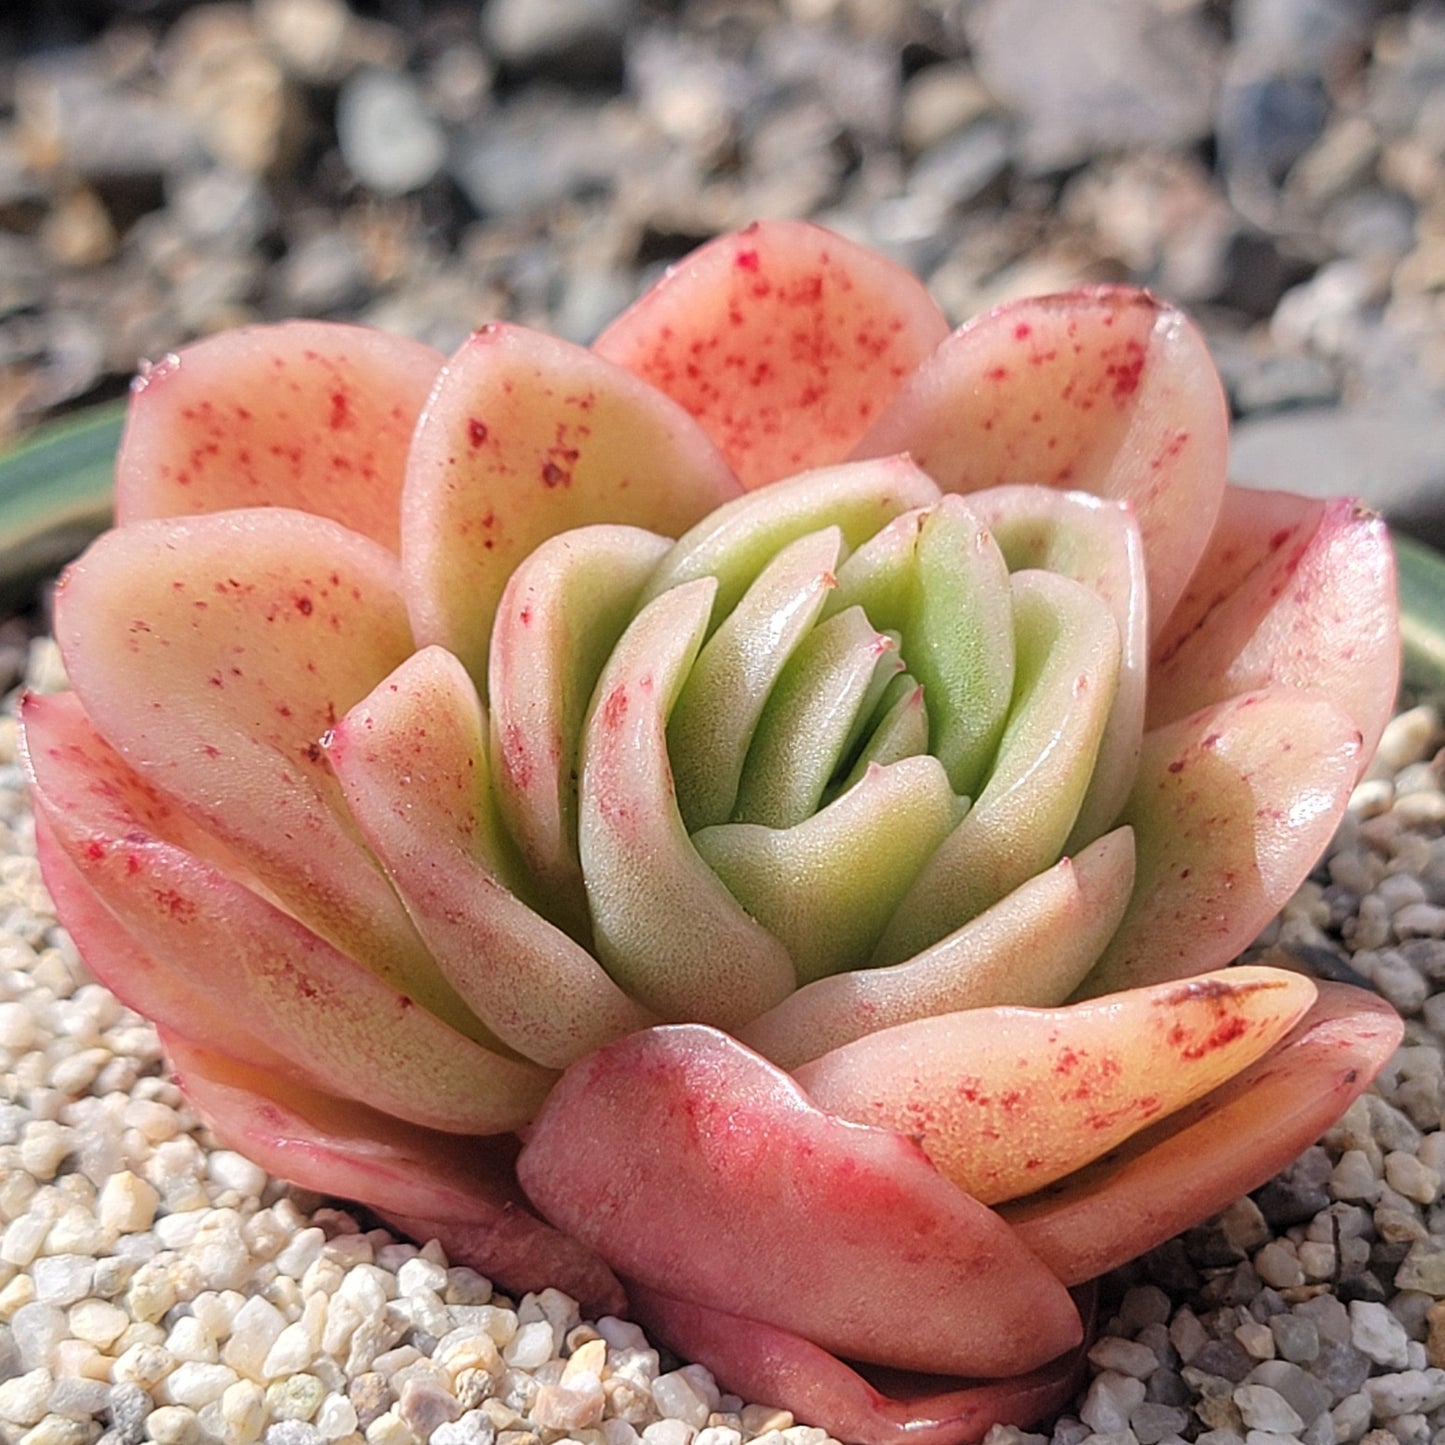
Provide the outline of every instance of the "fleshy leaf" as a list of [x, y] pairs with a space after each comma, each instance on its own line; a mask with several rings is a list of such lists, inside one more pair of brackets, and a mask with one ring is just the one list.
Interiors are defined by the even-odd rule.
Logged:
[[1119, 629], [1121, 648], [1118, 685], [1084, 801], [1066, 848], [1082, 847], [1113, 824], [1132, 786], [1141, 749], [1148, 667], [1147, 581], [1142, 541], [1130, 508], [1080, 492], [1064, 492], [1032, 487], [1000, 487], [970, 495], [969, 505], [991, 530], [1010, 570], [1042, 569], [1063, 575], [1092, 589], [1107, 603]]
[[1109, 286], [1014, 302], [962, 325], [924, 363], [857, 448], [857, 456], [880, 456], [906, 450], [946, 491], [967, 492], [1013, 483], [1083, 490], [1134, 505], [1148, 559], [1151, 616], [1156, 627], [1167, 617], [1204, 550], [1225, 483], [1228, 412], [1222, 388], [1201, 334], [1183, 314], [1141, 291]]
[[958, 803], [936, 758], [923, 756], [868, 770], [864, 777], [827, 807], [791, 828], [777, 829], [749, 823], [723, 824], [693, 834], [694, 847], [748, 912], [787, 947], [801, 985], [838, 970], [863, 966], [901, 895], [958, 818]]
[[625, 1307], [621, 1287], [602, 1261], [575, 1240], [551, 1228], [532, 1213], [515, 1182], [514, 1163], [520, 1145], [514, 1136], [460, 1137], [417, 1128], [348, 1100], [279, 1083], [270, 1073], [240, 1065], [171, 1032], [162, 1036], [173, 1070], [189, 1101], [223, 1140], [277, 1176], [299, 1186], [360, 1201], [403, 1224], [419, 1239], [442, 1236], [448, 1254], [518, 1293], [551, 1287], [565, 1289], [587, 1309], [612, 1313]]
[[682, 688], [668, 724], [668, 742], [680, 812], [689, 831], [726, 821], [733, 814], [745, 760], [759, 720], [783, 669], [814, 624], [825, 601], [842, 548], [841, 532], [834, 526], [804, 536], [780, 550], [702, 648]]
[[611, 1039], [656, 1021], [618, 988], [592, 955], [509, 891], [490, 791], [485, 747], [486, 725], [474, 687], [458, 660], [435, 646], [415, 654], [339, 722], [328, 740], [328, 755], [354, 815], [396, 885], [441, 972], [475, 1013], [508, 1047], [547, 1068], [560, 1068]]
[[748, 489], [844, 459], [906, 379], [947, 333], [947, 323], [922, 285], [908, 271], [860, 246], [801, 221], [766, 221], [713, 241], [691, 254], [599, 336], [594, 349], [678, 401], [700, 421]]
[[1011, 1374], [1032, 1369], [1079, 1342], [1082, 1326], [1067, 1294], [984, 1208], [942, 1178], [911, 1139], [842, 1122], [814, 1108], [788, 1076], [715, 1029], [685, 1025], [644, 1030], [577, 1063], [563, 1076], [540, 1113], [517, 1165], [522, 1187], [546, 1218], [592, 1247], [621, 1274], [716, 1309], [797, 1331], [848, 1358], [960, 1374]]
[[[835, 1438], [863, 1445], [977, 1445], [994, 1425], [1030, 1425], [1063, 1408], [1075, 1394], [1084, 1377], [1086, 1356], [1084, 1343], [1038, 1369], [1000, 1381], [974, 1381], [849, 1365], [800, 1335], [770, 1325], [684, 1302], [629, 1280], [630, 1309], [650, 1333], [683, 1357], [705, 1364], [724, 1387], [748, 1398], [771, 1401]], [[1091, 1292], [1080, 1312], [1091, 1312]]]
[[986, 1205], [1028, 1194], [1088, 1164], [1140, 1130], [1215, 1088], [1265, 1053], [1296, 1024], [1316, 998], [1315, 986], [1301, 974], [1261, 968], [1237, 968], [1057, 1009], [990, 1008], [935, 1016], [867, 1035], [794, 1071], [815, 1104], [846, 1119], [915, 1136], [940, 1172]]
[[902, 456], [817, 470], [777, 483], [760, 496], [752, 494], [722, 507], [684, 535], [659, 566], [643, 595], [644, 603], [685, 582], [712, 576], [718, 586], [711, 625], [716, 626], [735, 606], [761, 570], [783, 548], [807, 534], [831, 527], [840, 529], [849, 548], [856, 547], [901, 513], [939, 501], [938, 488], [907, 458]]
[[676, 805], [666, 747], [667, 716], [701, 643], [713, 601], [714, 583], [705, 579], [675, 589], [644, 608], [623, 636], [599, 680], [582, 743], [579, 844], [598, 957], [626, 991], [663, 1018], [699, 1019], [732, 1028], [775, 1004], [794, 988], [794, 970], [783, 946], [746, 914], [692, 847]]
[[1340, 984], [1320, 983], [1318, 1002], [1278, 1047], [1218, 1089], [1135, 1138], [1101, 1161], [1035, 1196], [1001, 1207], [1000, 1212], [1066, 1282], [1092, 1279], [1150, 1249], [1268, 1180], [1314, 1142], [1367, 1086], [1400, 1042], [1404, 1025], [1391, 1007], [1376, 996]]
[[1361, 763], [1369, 759], [1394, 706], [1400, 668], [1393, 558], [1384, 521], [1346, 498], [1323, 502], [1290, 494], [1229, 487], [1213, 538], [1196, 574], [1154, 648], [1151, 665], [1148, 725], [1154, 728], [1241, 693], [1279, 686], [1316, 690], [1331, 698], [1361, 728]]
[[314, 321], [291, 321], [282, 324], [246, 327], [200, 341], [144, 369], [135, 382], [116, 468], [117, 523], [265, 505], [290, 507], [330, 518], [397, 551], [402, 476], [413, 429], [444, 359], [422, 343], [365, 327]]
[[835, 975], [809, 984], [739, 1031], [742, 1041], [782, 1066], [790, 1069], [874, 1031], [939, 1013], [1011, 1003], [1021, 1006], [1047, 1006], [1062, 1002], [1088, 973], [1124, 915], [1134, 882], [1134, 850], [1131, 830], [1122, 827], [1035, 877], [946, 938], [905, 963]]
[[1012, 574], [1016, 679], [1012, 706], [990, 777], [968, 814], [933, 856], [897, 910], [873, 958], [879, 966], [901, 961], [935, 942], [1058, 860], [1077, 819], [1114, 697], [1120, 657], [1120, 635], [1108, 607], [1097, 594], [1070, 579], [1045, 572], [1029, 571]]
[[634, 611], [641, 587], [671, 543], [655, 534], [631, 527], [600, 525], [568, 531], [544, 543], [514, 571], [499, 603], [489, 660], [490, 734], [493, 785], [501, 812], [528, 870], [547, 899], [547, 914], [581, 938], [589, 928], [577, 849], [577, 755], [583, 721], [600, 670]]
[[[238, 1048], [252, 1031], [290, 1062], [288, 1073], [416, 1123], [450, 1132], [491, 1133], [520, 1127], [533, 1113], [554, 1076], [534, 1066], [500, 1056], [465, 1038], [265, 900], [154, 830], [155, 795], [94, 733], [79, 710], [59, 699], [38, 699], [29, 710], [27, 745], [37, 796], [53, 838], [77, 870], [78, 877], [138, 947], [134, 958], [112, 957], [112, 967], [130, 968], [119, 989], [123, 996], [143, 996], [159, 1023], [186, 1035], [199, 1026], [220, 1046], [232, 1037], [230, 1028], [215, 1033], [212, 1000], [219, 999], [232, 1019], [240, 1020]], [[205, 995], [205, 1009], [196, 1010], [184, 992], [153, 979], [154, 965], [175, 971]]]
[[374, 543], [330, 521], [279, 507], [137, 523], [105, 534], [66, 572], [56, 595], [56, 632], [72, 683], [99, 730], [130, 764], [225, 845], [299, 919], [425, 1007], [462, 1027], [464, 1011], [437, 979], [423, 944], [352, 822], [319, 744], [326, 730], [412, 652], [395, 559]]
[[539, 544], [567, 529], [598, 523], [626, 523], [674, 537], [738, 493], [738, 482], [709, 440], [681, 408], [625, 371], [584, 348], [511, 324], [492, 324], [475, 333], [446, 365], [417, 430], [409, 456], [402, 505], [402, 545], [407, 605], [419, 645], [440, 644], [459, 656], [479, 685], [484, 685], [493, 619], [508, 577]]
[[1120, 818], [1134, 827], [1139, 867], [1133, 899], [1119, 930], [1080, 991], [1091, 996], [1192, 975], [1222, 966], [1239, 952], [1289, 898], [1332, 837], [1358, 773], [1360, 745], [1356, 726], [1325, 697], [1281, 688], [1230, 699], [1146, 735], [1136, 786]]

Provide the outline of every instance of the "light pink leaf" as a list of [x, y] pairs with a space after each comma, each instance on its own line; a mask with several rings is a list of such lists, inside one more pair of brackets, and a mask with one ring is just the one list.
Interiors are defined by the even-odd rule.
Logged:
[[1148, 294], [1122, 287], [1101, 287], [1003, 305], [956, 330], [922, 366], [854, 451], [857, 456], [882, 456], [905, 450], [947, 491], [968, 492], [1021, 482], [1083, 490], [1134, 505], [1148, 560], [1151, 618], [1160, 626], [1180, 595], [1207, 541], [1226, 481], [1227, 413], [1224, 394], [1203, 338], [1183, 314]]
[[1301, 974], [1266, 968], [1236, 968], [1056, 1009], [992, 1008], [949, 1013], [872, 1033], [793, 1072], [816, 1105], [846, 1119], [915, 1136], [938, 1169], [962, 1189], [986, 1205], [1028, 1194], [1086, 1165], [1138, 1131], [1215, 1088], [1265, 1053], [1297, 1022], [1316, 998], [1315, 986]]
[[420, 1240], [438, 1236], [454, 1262], [465, 1263], [517, 1293], [551, 1287], [565, 1289], [590, 1311], [618, 1312], [626, 1305], [619, 1284], [601, 1260], [573, 1239], [552, 1229], [532, 1213], [515, 1181], [514, 1163], [520, 1145], [515, 1136], [456, 1136], [418, 1128], [354, 1102], [295, 1086], [278, 1087], [278, 1080], [262, 1069], [248, 1068], [169, 1031], [162, 1038], [175, 1075], [187, 1098], [221, 1139], [274, 1174], [301, 1187], [360, 1201], [392, 1218]]
[[1399, 670], [1399, 643], [1393, 557], [1384, 520], [1344, 498], [1324, 502], [1284, 493], [1229, 487], [1211, 542], [1196, 574], [1155, 645], [1151, 662], [1148, 725], [1152, 729], [1240, 693], [1279, 686], [1316, 690], [1329, 697], [1356, 722], [1362, 733], [1361, 764], [1367, 763], [1394, 708]]
[[676, 404], [622, 368], [582, 348], [515, 325], [495, 324], [478, 331], [447, 364], [415, 434], [401, 508], [407, 603], [419, 644], [438, 643], [459, 656], [479, 685], [485, 685], [492, 621], [509, 575], [540, 543], [565, 530], [595, 523], [626, 523], [675, 537], [739, 492], [737, 479], [701, 429]]
[[835, 975], [810, 983], [740, 1030], [742, 1042], [789, 1069], [874, 1031], [935, 1014], [1010, 1002], [1026, 1007], [1061, 1003], [1083, 979], [1118, 926], [1130, 898], [1134, 879], [1134, 850], [1131, 830], [1122, 827], [1029, 881], [945, 939], [905, 963]]
[[1404, 1025], [1388, 1004], [1373, 995], [1341, 985], [1322, 982], [1316, 1006], [1274, 1050], [1226, 1084], [1087, 1169], [1030, 1198], [1002, 1207], [1000, 1212], [1065, 1281], [1092, 1279], [1141, 1254], [1265, 1182], [1320, 1136], [1367, 1086], [1400, 1042]]
[[942, 1178], [910, 1139], [845, 1123], [815, 1109], [789, 1077], [721, 1032], [693, 1024], [644, 1030], [581, 1061], [563, 1076], [538, 1118], [517, 1166], [521, 1185], [546, 1218], [597, 1250], [619, 1273], [717, 1309], [793, 1330], [848, 1358], [962, 1374], [1015, 1373], [1036, 1367], [1080, 1341], [1081, 1323], [1066, 1293], [985, 1209]]
[[116, 471], [117, 522], [276, 504], [330, 517], [394, 550], [398, 550], [401, 488], [411, 433], [444, 358], [430, 347], [369, 328], [316, 321], [290, 321], [282, 324], [241, 328], [201, 341], [143, 370], [134, 385]]
[[412, 652], [395, 559], [378, 545], [332, 522], [288, 509], [268, 508], [134, 524], [105, 534], [66, 572], [56, 597], [56, 631], [71, 679], [97, 727], [135, 769], [225, 845], [298, 918], [433, 1012], [464, 1025], [466, 1012], [439, 982], [421, 941], [350, 818], [319, 743], [326, 730]]
[[1360, 740], [1355, 724], [1323, 696], [1279, 688], [1232, 698], [1146, 735], [1136, 785], [1120, 817], [1135, 830], [1138, 870], [1133, 900], [1118, 931], [1080, 991], [1089, 996], [1180, 978], [1223, 966], [1243, 948], [1290, 897], [1326, 847], [1342, 814], [1359, 770]]
[[906, 379], [947, 333], [947, 323], [918, 280], [895, 263], [805, 222], [774, 220], [715, 240], [691, 254], [599, 337], [594, 349], [672, 397], [700, 421], [748, 489], [845, 458]]
[[[120, 973], [121, 995], [142, 998], [161, 1024], [186, 1034], [198, 1031], [225, 1047], [232, 1031], [215, 1013], [239, 1022], [237, 1048], [253, 1033], [290, 1062], [289, 1074], [424, 1126], [453, 1132], [490, 1133], [518, 1127], [530, 1118], [554, 1077], [544, 1070], [494, 1054], [456, 1032], [261, 897], [155, 831], [156, 796], [94, 732], [70, 699], [37, 699], [28, 711], [27, 750], [39, 810], [83, 883], [138, 947], [133, 957], [110, 953], [101, 966]], [[189, 988], [157, 980], [157, 967], [175, 971]], [[103, 934], [103, 948], [118, 941]]]
[[329, 737], [328, 754], [354, 815], [396, 885], [438, 967], [474, 1013], [511, 1049], [548, 1068], [559, 1068], [615, 1037], [657, 1021], [615, 985], [594, 957], [509, 890], [503, 860], [505, 846], [493, 813], [485, 748], [485, 721], [473, 684], [456, 658], [434, 646], [415, 654], [342, 719]]
[[[1086, 1358], [1084, 1343], [1029, 1373], [998, 1381], [974, 1381], [849, 1365], [796, 1333], [675, 1299], [629, 1281], [630, 1309], [652, 1335], [684, 1358], [704, 1364], [724, 1387], [749, 1399], [765, 1400], [792, 1412], [800, 1422], [825, 1429], [831, 1437], [864, 1445], [977, 1445], [995, 1424], [1026, 1427], [1064, 1408], [1083, 1382]], [[1080, 1313], [1093, 1312], [1086, 1299]]]

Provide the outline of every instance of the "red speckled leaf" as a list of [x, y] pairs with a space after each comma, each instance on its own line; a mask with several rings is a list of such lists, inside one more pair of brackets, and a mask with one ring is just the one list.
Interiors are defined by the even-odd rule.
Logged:
[[1061, 1003], [1087, 973], [1118, 926], [1130, 898], [1134, 877], [1134, 849], [1131, 831], [1125, 827], [1108, 834], [1072, 859], [1067, 858], [1029, 881], [945, 939], [906, 962], [884, 968], [861, 969], [820, 979], [807, 985], [739, 1031], [742, 1041], [787, 1069], [874, 1031], [931, 1015], [1010, 1002], [1026, 1007]]
[[506, 845], [493, 812], [485, 747], [486, 723], [473, 685], [458, 660], [434, 646], [416, 653], [336, 725], [327, 752], [354, 814], [397, 887], [438, 967], [476, 1015], [510, 1048], [545, 1067], [560, 1068], [611, 1039], [657, 1020], [614, 984], [593, 956], [509, 891], [503, 861]]
[[1315, 1000], [1315, 986], [1300, 974], [1271, 969], [1237, 968], [1055, 1009], [994, 1008], [944, 1014], [870, 1034], [793, 1071], [816, 1105], [850, 1120], [915, 1136], [938, 1169], [973, 1197], [988, 1204], [1029, 1193], [1093, 1161], [1128, 1137], [1216, 1087], [1262, 1055], [1292, 1027]]
[[919, 282], [901, 267], [845, 239], [800, 221], [765, 221], [711, 242], [690, 255], [598, 338], [595, 349], [677, 400], [702, 423], [748, 489], [845, 458], [915, 368], [947, 334], [947, 322]]
[[348, 1100], [294, 1086], [280, 1087], [271, 1073], [243, 1066], [168, 1030], [162, 1038], [178, 1082], [218, 1137], [274, 1174], [299, 1186], [360, 1201], [385, 1214], [418, 1239], [439, 1237], [453, 1262], [466, 1263], [516, 1293], [552, 1287], [567, 1290], [591, 1313], [619, 1312], [626, 1304], [619, 1284], [601, 1260], [576, 1241], [551, 1228], [532, 1214], [515, 1182], [514, 1164], [519, 1145], [515, 1136], [455, 1136], [422, 1129]]
[[646, 1030], [574, 1064], [549, 1097], [517, 1165], [522, 1187], [545, 1216], [598, 1251], [619, 1273], [721, 1310], [807, 1334], [821, 1346], [855, 1359], [962, 1374], [1010, 1374], [1037, 1367], [1080, 1341], [1080, 1320], [1064, 1289], [999, 1224], [996, 1216], [945, 1181], [909, 1138], [845, 1123], [814, 1108], [789, 1076], [718, 1031], [693, 1024]]
[[[139, 1000], [163, 1025], [228, 1045], [231, 1020], [242, 1020], [236, 1046], [244, 1051], [248, 1025], [290, 1063], [287, 1073], [423, 1125], [455, 1132], [491, 1133], [525, 1124], [553, 1078], [546, 1071], [493, 1054], [455, 1032], [262, 898], [164, 836], [170, 809], [94, 732], [73, 699], [36, 699], [27, 710], [26, 748], [35, 796], [53, 839], [77, 870], [73, 882], [83, 885], [138, 947], [132, 957], [120, 953], [114, 933], [102, 933], [103, 967], [116, 975], [121, 995]], [[183, 982], [176, 986], [157, 977], [158, 969], [174, 970]]]
[[64, 575], [56, 598], [56, 632], [71, 679], [97, 729], [125, 756], [128, 763], [219, 840], [301, 920], [431, 1010], [462, 1024], [466, 1013], [438, 982], [425, 949], [350, 818], [319, 744], [324, 732], [412, 652], [395, 558], [373, 542], [328, 520], [279, 507], [137, 523], [105, 534]]
[[119, 523], [261, 505], [293, 507], [338, 520], [394, 551], [398, 548], [401, 487], [411, 433], [444, 358], [430, 347], [368, 328], [315, 321], [291, 321], [283, 324], [242, 328], [197, 343], [145, 369], [135, 382], [116, 470], [116, 513]]
[[[1036, 1370], [1004, 1380], [980, 1381], [851, 1366], [796, 1333], [681, 1301], [629, 1281], [630, 1310], [652, 1335], [685, 1358], [704, 1364], [725, 1388], [748, 1398], [767, 1401], [792, 1412], [800, 1422], [826, 1430], [831, 1437], [864, 1445], [975, 1445], [996, 1423], [1027, 1427], [1065, 1407], [1082, 1383], [1086, 1357], [1083, 1343]], [[1092, 1293], [1081, 1302], [1081, 1314], [1092, 1316]]]
[[1156, 1246], [1268, 1180], [1321, 1135], [1366, 1087], [1400, 1042], [1404, 1026], [1391, 1007], [1378, 997], [1344, 985], [1321, 983], [1317, 1004], [1275, 1049], [1219, 1089], [1142, 1134], [1105, 1159], [1036, 1196], [1002, 1207], [1001, 1213], [1064, 1280], [1072, 1282], [1093, 1278]]
[[1197, 573], [1153, 648], [1147, 725], [1155, 728], [1236, 694], [1276, 685], [1321, 691], [1353, 718], [1363, 735], [1361, 762], [1367, 762], [1393, 709], [1398, 681], [1399, 644], [1393, 558], [1384, 521], [1346, 498], [1323, 502], [1290, 494], [1229, 487], [1216, 529]]
[[905, 450], [947, 491], [966, 492], [1007, 484], [1040, 483], [1133, 503], [1148, 559], [1151, 619], [1157, 627], [1173, 608], [1206, 544], [1226, 480], [1227, 412], [1224, 394], [1202, 337], [1182, 313], [1137, 290], [1101, 287], [1005, 305], [964, 325], [940, 345], [859, 445], [856, 456], [882, 456]]
[[1221, 966], [1243, 949], [1292, 894], [1323, 851], [1342, 815], [1359, 768], [1360, 738], [1354, 723], [1323, 696], [1279, 688], [1230, 699], [1146, 735], [1136, 785], [1120, 819], [1135, 829], [1138, 869], [1134, 898], [1117, 934], [1080, 991], [1091, 996], [1187, 976]]
[[438, 643], [459, 656], [480, 686], [487, 684], [487, 652], [494, 615], [510, 574], [540, 543], [565, 530], [596, 523], [627, 523], [674, 538], [740, 491], [737, 479], [704, 433], [679, 406], [620, 367], [580, 347], [520, 327], [498, 323], [478, 330], [447, 364], [417, 431], [409, 459], [403, 503], [402, 539], [408, 607], [419, 644]]

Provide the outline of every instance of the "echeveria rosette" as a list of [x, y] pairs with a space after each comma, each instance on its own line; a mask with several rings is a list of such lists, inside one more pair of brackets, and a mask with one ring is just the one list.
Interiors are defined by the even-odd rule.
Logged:
[[56, 627], [75, 692], [24, 704], [41, 861], [63, 917], [96, 973], [161, 1027], [177, 1077], [223, 1137], [286, 1178], [365, 1201], [516, 1289], [562, 1286], [595, 1311], [624, 1308], [736, 1389], [859, 1442], [956, 1442], [1057, 1407], [1074, 1384], [1092, 1279], [1264, 1181], [1334, 1120], [1394, 1047], [1400, 1023], [1373, 998], [1272, 968], [1223, 969], [1295, 888], [1326, 842], [1392, 705], [1397, 658], [1391, 559], [1380, 521], [1351, 506], [1227, 487], [1223, 397], [1201, 340], [1182, 315], [1142, 293], [1111, 287], [1006, 306], [952, 333], [913, 278], [850, 243], [803, 224], [773, 222], [703, 247], [586, 350], [506, 324], [482, 329], [449, 361], [416, 343], [320, 322], [256, 328], [196, 345], [138, 382], [118, 471], [118, 525], [67, 573]]

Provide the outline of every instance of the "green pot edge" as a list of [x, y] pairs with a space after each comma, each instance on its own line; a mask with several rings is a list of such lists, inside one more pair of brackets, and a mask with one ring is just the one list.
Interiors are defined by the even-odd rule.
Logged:
[[[124, 401], [95, 407], [38, 428], [13, 449], [0, 455], [0, 606], [12, 611], [33, 602], [37, 586], [80, 551], [111, 522], [114, 462], [124, 425]], [[1445, 697], [1445, 556], [1413, 538], [1391, 531], [1398, 571], [1404, 686], [1419, 696]]]

